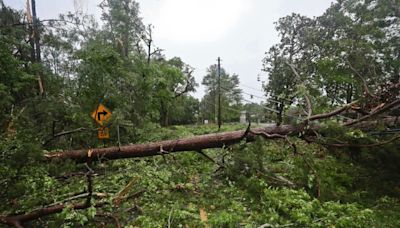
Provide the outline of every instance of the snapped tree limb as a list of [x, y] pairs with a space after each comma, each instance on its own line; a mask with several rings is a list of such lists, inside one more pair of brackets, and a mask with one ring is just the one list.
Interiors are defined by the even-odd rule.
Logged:
[[[309, 123], [308, 122], [312, 114], [312, 106], [310, 96], [309, 98], [308, 94], [304, 94], [304, 98], [306, 102], [307, 108], [307, 120], [306, 118], [305, 123]], [[290, 68], [294, 74], [296, 79], [298, 83], [302, 84], [300, 75], [297, 71], [294, 65], [293, 65], [288, 62], [285, 63], [290, 67]]]
[[378, 109], [374, 110], [373, 112], [368, 115], [362, 117], [358, 119], [345, 124], [345, 126], [351, 126], [366, 120], [371, 118], [382, 113], [387, 111], [400, 105], [400, 99], [396, 99], [398, 100], [395, 100], [390, 103], [383, 106]]
[[[38, 209], [29, 213], [25, 214], [17, 215], [10, 215], [2, 217], [0, 217], [0, 222], [11, 226], [19, 227], [23, 227], [22, 224], [26, 222], [30, 221], [43, 217], [62, 212], [64, 208], [69, 207], [72, 209], [77, 210], [85, 209], [90, 207], [92, 205], [90, 205], [86, 203], [80, 203], [76, 204], [72, 204], [70, 205], [62, 204], [45, 207], [41, 209]], [[106, 203], [102, 202], [101, 202], [96, 204], [95, 203], [94, 207], [100, 207], [104, 205]]]

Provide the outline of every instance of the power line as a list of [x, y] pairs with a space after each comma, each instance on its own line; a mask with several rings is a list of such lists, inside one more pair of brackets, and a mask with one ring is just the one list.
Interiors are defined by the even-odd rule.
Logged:
[[241, 86], [246, 87], [249, 89], [256, 91], [262, 92], [262, 89], [257, 89], [255, 88], [242, 83], [240, 83]]
[[[264, 99], [266, 98], [262, 97], [249, 93], [241, 91], [241, 93], [242, 93], [255, 97], [263, 99]], [[227, 87], [220, 86], [221, 88], [228, 92], [232, 89], [225, 88]]]
[[266, 110], [277, 113], [278, 113], [280, 112], [276, 110], [271, 108], [265, 107], [252, 101], [248, 100], [244, 98], [242, 98], [240, 99], [248, 102], [249, 102], [253, 104], [255, 104]]
[[248, 93], [252, 95], [265, 98], [266, 96], [264, 93], [260, 92], [259, 93], [251, 91], [252, 92], [247, 91], [247, 89], [245, 88], [238, 87], [241, 88], [239, 89], [246, 92], [244, 93]]
[[[279, 111], [274, 109], [263, 106], [252, 101], [242, 98], [242, 100], [249, 102], [252, 102], [250, 103], [255, 104], [266, 110], [276, 113], [280, 113]], [[281, 114], [285, 115], [286, 115], [286, 116], [295, 118], [301, 120], [301, 118], [297, 116], [291, 115], [284, 113]]]
[[261, 96], [265, 96], [265, 92], [264, 94], [265, 91], [261, 90], [256, 90], [248, 88], [240, 84], [239, 83], [239, 88], [243, 90], [248, 90], [252, 92], [250, 93], [255, 93], [261, 95]]
[[[227, 108], [225, 105], [224, 109], [228, 109], [232, 111], [234, 111], [240, 113], [242, 111], [244, 110], [242, 110], [236, 109], [228, 106]], [[203, 102], [211, 106], [215, 106], [215, 103], [212, 103], [205, 100], [203, 100]]]
[[[263, 109], [264, 109], [271, 112], [278, 113], [279, 113], [279, 111], [271, 108], [266, 107], [252, 101], [248, 100], [244, 98], [241, 98], [241, 100], [246, 101], [259, 106]], [[224, 109], [230, 110], [239, 113], [245, 110], [242, 110], [237, 109], [230, 107], [224, 106]], [[286, 116], [295, 118], [301, 120], [302, 120], [301, 118], [297, 116], [291, 115], [285, 113], [281, 113]], [[215, 106], [215, 103], [208, 102], [204, 100], [202, 101], [208, 105]]]
[[253, 97], [254, 97], [262, 99], [266, 99], [266, 97], [257, 96], [257, 95], [249, 93], [242, 91], [242, 93], [249, 95]]
[[[272, 108], [266, 107], [259, 104], [253, 101], [245, 99], [246, 98], [241, 97], [240, 99], [243, 101], [249, 102], [250, 103], [255, 104], [259, 106], [263, 109], [267, 110], [271, 112], [277, 113], [281, 113], [279, 111]], [[282, 113], [283, 115], [295, 118], [301, 120], [301, 118], [297, 116], [291, 115], [284, 113]], [[269, 98], [265, 100], [267, 100], [271, 101], [275, 103], [282, 103], [282, 102], [274, 100], [270, 98]], [[228, 92], [231, 90], [226, 88], [227, 87], [220, 86], [220, 88]], [[252, 94], [245, 92], [241, 92], [249, 95], [253, 95], [255, 97], [261, 98], [262, 99], [266, 99], [259, 96], [255, 96]], [[227, 107], [224, 108], [231, 109], [233, 108]], [[239, 110], [234, 110], [237, 111]]]
[[[241, 91], [241, 93], [243, 93], [252, 96], [250, 97], [255, 97], [263, 100], [270, 101], [274, 103], [278, 103], [278, 104], [282, 103], [282, 102], [274, 100], [271, 98], [263, 97], [252, 94], [247, 92]], [[221, 86], [221, 88], [228, 92], [231, 90], [229, 89]], [[252, 101], [247, 101], [250, 102], [254, 102]]]
[[[251, 95], [251, 96], [260, 98], [265, 99], [267, 98], [266, 95], [261, 95], [265, 97], [261, 97], [254, 94], [248, 92], [244, 92], [242, 91], [244, 94]], [[266, 99], [274, 102], [277, 103], [281, 103], [280, 101], [274, 100], [271, 98]], [[240, 87], [240, 85], [243, 86], [250, 88], [256, 91], [256, 89], [252, 87], [244, 85], [245, 84], [239, 84]], [[280, 98], [280, 99], [285, 100], [291, 102], [291, 100], [289, 99], [284, 98]], [[259, 91], [261, 90], [257, 90], [258, 92]]]
[[[259, 106], [267, 110], [274, 112], [276, 112], [276, 110], [266, 107], [261, 106], [261, 105], [251, 101], [247, 100], [243, 99], [245, 98], [241, 98], [241, 100], [245, 100], [245, 101], [250, 102]], [[238, 113], [243, 112], [241, 111], [245, 111], [246, 110], [241, 110], [233, 108], [228, 106], [225, 106], [222, 108], [234, 111]], [[215, 104], [207, 101], [203, 100], [203, 102], [211, 106], [215, 106]]]

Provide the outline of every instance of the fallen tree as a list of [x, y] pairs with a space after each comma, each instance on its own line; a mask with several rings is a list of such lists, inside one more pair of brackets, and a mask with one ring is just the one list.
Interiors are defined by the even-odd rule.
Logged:
[[[100, 161], [140, 157], [154, 156], [177, 152], [190, 151], [199, 151], [203, 149], [214, 148], [219, 148], [241, 142], [244, 138], [248, 142], [254, 141], [256, 136], [260, 136], [271, 139], [282, 138], [293, 135], [304, 134], [313, 134], [322, 126], [316, 125], [308, 125], [306, 132], [304, 124], [296, 126], [292, 125], [272, 126], [250, 129], [229, 132], [209, 134], [180, 139], [154, 142], [143, 144], [128, 145], [119, 147], [99, 148], [84, 150], [63, 151], [44, 155], [48, 161], [71, 159], [79, 163], [94, 161]], [[363, 129], [370, 129], [380, 124], [387, 126], [393, 126], [399, 123], [397, 117], [391, 117], [376, 121], [362, 122], [352, 125], [352, 128]], [[315, 121], [317, 118], [312, 117]]]
[[[312, 105], [309, 97], [305, 95], [304, 99], [307, 105], [307, 117], [302, 123], [297, 126], [290, 125], [276, 126], [271, 126], [263, 128], [258, 128], [250, 130], [250, 126], [245, 130], [197, 136], [190, 138], [171, 140], [142, 144], [83, 150], [77, 150], [58, 152], [50, 154], [46, 154], [45, 157], [48, 161], [70, 159], [80, 163], [96, 160], [98, 161], [105, 160], [152, 156], [175, 152], [190, 151], [198, 151], [209, 148], [217, 148], [234, 144], [239, 142], [244, 139], [248, 141], [253, 141], [257, 135], [266, 138], [285, 138], [290, 135], [305, 134], [305, 128], [310, 132], [314, 132], [321, 126], [315, 125], [310, 125], [311, 122], [332, 117], [349, 110], [356, 110], [360, 111], [360, 100], [356, 100], [330, 112], [320, 114], [312, 115]], [[382, 91], [379, 96], [384, 102], [372, 101], [370, 111], [362, 110], [367, 114], [361, 117], [342, 124], [343, 126], [364, 129], [370, 129], [375, 126], [380, 124], [391, 125], [396, 125], [399, 117], [390, 117], [375, 121], [366, 121], [392, 109], [399, 108], [400, 102], [396, 93]], [[300, 77], [295, 69], [291, 64], [287, 63], [298, 79]], [[395, 91], [400, 87], [400, 83], [392, 84], [390, 88], [396, 88]], [[367, 89], [366, 94], [372, 94]], [[369, 89], [366, 85], [364, 88]], [[375, 94], [373, 97], [378, 98]]]
[[192, 151], [197, 151], [209, 148], [218, 148], [231, 145], [239, 142], [244, 139], [248, 141], [253, 141], [257, 135], [263, 135], [272, 138], [281, 138], [286, 135], [298, 134], [301, 128], [290, 125], [285, 125], [283, 126], [271, 126], [269, 127], [243, 130], [228, 132], [203, 135], [188, 138], [155, 142], [117, 147], [100, 148], [85, 150], [81, 150], [63, 151], [45, 155], [47, 160], [58, 160], [71, 159], [79, 163], [91, 161], [110, 160], [128, 158], [152, 156], [166, 154], [175, 152]]
[[[152, 156], [166, 154], [175, 152], [192, 151], [199, 151], [210, 148], [218, 148], [231, 145], [239, 142], [244, 139], [248, 141], [253, 141], [257, 135], [266, 138], [283, 138], [292, 135], [302, 134], [314, 132], [321, 126], [310, 124], [311, 122], [332, 117], [349, 110], [357, 110], [361, 108], [358, 106], [361, 102], [356, 100], [330, 112], [320, 114], [312, 115], [311, 105], [307, 102], [308, 112], [307, 118], [303, 122], [296, 126], [292, 125], [272, 126], [261, 128], [250, 129], [250, 123], [246, 130], [212, 134], [202, 135], [189, 138], [162, 141], [143, 144], [130, 145], [104, 148], [86, 149], [67, 151], [62, 151], [44, 155], [47, 161], [71, 159], [79, 163], [94, 161], [113, 160], [117, 159]], [[369, 121], [378, 115], [396, 108], [400, 107], [400, 99], [390, 96], [390, 99], [383, 103], [377, 102], [365, 116], [343, 123], [342, 126], [363, 129], [370, 129], [380, 124], [389, 126], [398, 124], [398, 117], [388, 117], [379, 119], [375, 121]], [[395, 85], [400, 87], [400, 83]]]
[[[70, 159], [80, 163], [130, 158], [162, 155], [170, 153], [188, 151], [196, 151], [201, 152], [202, 149], [214, 148], [218, 148], [231, 145], [245, 140], [248, 142], [254, 141], [258, 136], [269, 139], [285, 139], [290, 143], [288, 136], [304, 136], [303, 139], [312, 142], [318, 142], [310, 139], [306, 136], [315, 135], [323, 126], [319, 124], [309, 124], [313, 121], [329, 118], [345, 111], [353, 109], [357, 102], [356, 101], [328, 113], [318, 114], [313, 116], [309, 115], [300, 125], [294, 125], [272, 126], [251, 129], [250, 125], [244, 130], [203, 135], [180, 139], [155, 142], [117, 147], [99, 148], [84, 150], [61, 151], [44, 155], [47, 162]], [[383, 126], [388, 127], [400, 125], [399, 117], [392, 117], [382, 118], [372, 121], [364, 121], [370, 119], [390, 109], [398, 107], [400, 103], [400, 98], [389, 103], [381, 105], [369, 113], [368, 115], [341, 125], [345, 127], [367, 130], [373, 129], [379, 126]], [[68, 204], [58, 204], [45, 207], [25, 214], [0, 216], [0, 223], [11, 225], [17, 227], [21, 227], [23, 223], [37, 219], [42, 217], [61, 212]], [[74, 209], [84, 209], [90, 206], [90, 200], [92, 196], [92, 190], [91, 175], [88, 175], [88, 199], [86, 203], [79, 203], [69, 205]], [[389, 140], [364, 146], [379, 146], [385, 143], [389, 143], [399, 139], [399, 135]], [[326, 144], [326, 146], [345, 147], [354, 145], [348, 144]], [[93, 206], [101, 206], [104, 204], [100, 203]], [[292, 145], [296, 152], [296, 145], [292, 144]], [[92, 171], [88, 165], [87, 168]], [[115, 223], [118, 224], [118, 219]]]

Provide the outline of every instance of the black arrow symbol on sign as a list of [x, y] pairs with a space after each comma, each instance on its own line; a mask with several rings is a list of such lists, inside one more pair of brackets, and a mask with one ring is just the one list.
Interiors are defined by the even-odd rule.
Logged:
[[100, 116], [102, 115], [106, 116], [108, 113], [108, 112], [104, 110], [103, 112], [98, 112], [97, 114], [99, 122], [100, 120]]

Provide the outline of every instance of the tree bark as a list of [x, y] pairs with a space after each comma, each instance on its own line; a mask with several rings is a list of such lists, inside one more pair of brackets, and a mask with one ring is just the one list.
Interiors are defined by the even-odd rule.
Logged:
[[278, 103], [277, 102], [276, 107], [279, 112], [277, 114], [276, 112], [277, 118], [277, 124], [275, 125], [280, 126], [282, 124], [283, 120], [283, 111], [284, 107], [283, 103]]
[[[67, 207], [67, 205], [65, 204], [58, 204], [60, 205], [56, 205], [35, 210], [29, 213], [25, 214], [16, 215], [12, 215], [1, 217], [0, 218], [0, 222], [11, 226], [19, 227], [23, 227], [21, 224], [43, 217], [62, 212], [63, 209]], [[79, 210], [88, 208], [92, 205], [85, 203], [81, 203], [77, 204], [73, 204], [69, 206], [74, 210]], [[104, 205], [106, 203], [103, 202], [96, 204], [95, 203], [94, 207], [100, 207]]]
[[161, 101], [160, 106], [160, 112], [159, 110], [160, 115], [160, 119], [159, 121], [161, 126], [164, 127], [168, 126], [169, 124], [168, 108], [167, 107], [165, 103], [163, 102], [165, 101]]
[[131, 145], [116, 147], [101, 148], [85, 150], [76, 150], [52, 153], [44, 155], [48, 161], [57, 160], [71, 159], [79, 163], [89, 162], [87, 161], [110, 160], [128, 158], [152, 156], [185, 151], [196, 151], [209, 148], [219, 148], [237, 143], [244, 139], [252, 142], [259, 133], [279, 135], [286, 135], [297, 134], [299, 130], [297, 127], [289, 125], [280, 126], [278, 127], [274, 125], [269, 127], [252, 129], [251, 132], [244, 130], [195, 136], [190, 138], [171, 140], [162, 141], [143, 144]]
[[[303, 128], [303, 126], [284, 125], [278, 126], [275, 125], [259, 128], [212, 134], [201, 135], [188, 138], [155, 142], [117, 147], [99, 148], [83, 150], [62, 151], [44, 155], [48, 161], [71, 159], [78, 163], [83, 163], [91, 161], [99, 161], [151, 156], [162, 155], [170, 153], [188, 151], [197, 151], [210, 148], [219, 148], [241, 142], [244, 138], [248, 142], [254, 141], [257, 136], [262, 136], [269, 135], [269, 138], [284, 138], [285, 136], [298, 135]], [[374, 127], [384, 124], [384, 126], [394, 126], [400, 124], [400, 119], [395, 117], [391, 117], [373, 121], [356, 123], [350, 127], [354, 128], [366, 130], [374, 129]], [[310, 132], [311, 134], [321, 128], [320, 126], [314, 125], [310, 125], [306, 133]], [[314, 115], [323, 118], [327, 115]], [[312, 119], [316, 120], [319, 119], [313, 116]]]

